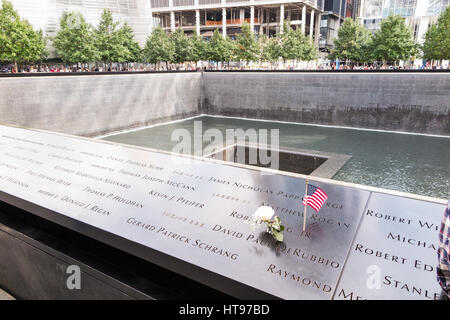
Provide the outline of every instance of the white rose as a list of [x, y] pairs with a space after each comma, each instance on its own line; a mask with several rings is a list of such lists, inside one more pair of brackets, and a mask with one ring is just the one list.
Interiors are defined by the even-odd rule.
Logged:
[[260, 206], [256, 211], [253, 216], [257, 219], [265, 221], [271, 220], [275, 213], [271, 206]]

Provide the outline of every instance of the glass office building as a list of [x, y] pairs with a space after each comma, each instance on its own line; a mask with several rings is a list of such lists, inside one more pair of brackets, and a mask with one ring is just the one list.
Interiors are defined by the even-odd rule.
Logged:
[[382, 20], [390, 15], [400, 15], [406, 19], [406, 22], [410, 27], [414, 34], [415, 39], [419, 42], [423, 42], [423, 36], [431, 23], [435, 22], [442, 11], [444, 11], [446, 7], [450, 5], [450, 0], [360, 0], [360, 18], [365, 27], [370, 30], [374, 31], [379, 29]]
[[146, 38], [152, 27], [152, 17], [150, 7], [150, 0], [37, 0], [10, 0], [20, 16], [26, 19], [37, 29], [42, 29], [47, 36], [54, 36], [59, 26], [59, 20], [64, 11], [76, 11], [82, 13], [87, 22], [95, 26], [98, 24], [101, 13], [106, 8], [111, 10], [115, 19], [122, 23], [126, 22], [131, 26], [135, 33], [135, 38], [139, 43], [144, 44]]

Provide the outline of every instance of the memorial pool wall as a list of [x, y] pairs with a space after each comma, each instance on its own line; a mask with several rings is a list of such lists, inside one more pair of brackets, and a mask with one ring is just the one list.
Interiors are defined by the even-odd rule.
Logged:
[[32, 77], [0, 78], [0, 122], [75, 135], [90, 136], [177, 119], [182, 119], [200, 113], [201, 103], [201, 73], [147, 73], [143, 74], [124, 74], [73, 76], [52, 76]]
[[0, 78], [0, 122], [76, 135], [91, 136], [204, 114], [340, 126], [445, 135], [450, 135], [450, 72], [424, 72], [265, 72], [170, 72], [166, 73], [142, 73], [77, 75]]
[[204, 73], [204, 96], [202, 109], [205, 114], [209, 114], [316, 124], [342, 126], [444, 135], [450, 135], [449, 109], [450, 105], [450, 73], [367, 73], [363, 72], [353, 73], [304, 73], [288, 72], [284, 73], [274, 72], [270, 73], [262, 72], [251, 73], [245, 72], [208, 73]]

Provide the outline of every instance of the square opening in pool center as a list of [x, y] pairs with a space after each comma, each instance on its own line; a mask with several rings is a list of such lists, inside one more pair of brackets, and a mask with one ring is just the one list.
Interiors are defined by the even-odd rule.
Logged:
[[[272, 149], [268, 146], [260, 146], [236, 144], [205, 156], [207, 157], [225, 161], [258, 167], [266, 168], [270, 168], [293, 173], [316, 176], [320, 177], [331, 178], [350, 158], [350, 156], [338, 154], [326, 153], [312, 150], [294, 149]], [[278, 168], [272, 168], [272, 161], [278, 157]]]

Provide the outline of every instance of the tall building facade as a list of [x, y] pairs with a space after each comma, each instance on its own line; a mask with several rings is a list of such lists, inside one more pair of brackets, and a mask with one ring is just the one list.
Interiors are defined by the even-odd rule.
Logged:
[[420, 44], [423, 40], [423, 37], [430, 24], [435, 23], [441, 13], [450, 5], [450, 0], [360, 0], [359, 17], [366, 28], [373, 31], [378, 30], [383, 19], [393, 14], [398, 14], [405, 18], [406, 22], [410, 27], [413, 32], [415, 38]]
[[151, 0], [151, 8], [154, 20], [154, 25], [158, 25], [167, 30], [174, 30], [181, 27], [188, 34], [196, 32], [206, 38], [211, 37], [216, 28], [225, 36], [233, 37], [239, 32], [244, 22], [248, 23], [254, 33], [272, 36], [283, 31], [283, 21], [288, 18], [294, 28], [300, 28], [318, 42], [320, 27], [320, 17], [323, 10], [323, 0], [303, 0], [299, 1], [285, 0]]
[[97, 26], [103, 9], [110, 9], [115, 19], [122, 23], [127, 22], [134, 31], [136, 40], [141, 44], [144, 44], [147, 36], [152, 29], [152, 17], [150, 5], [150, 0], [10, 0], [20, 16], [26, 19], [32, 24], [34, 28], [43, 30], [44, 34], [50, 36], [55, 36], [59, 25], [59, 20], [64, 11], [76, 11], [82, 13], [88, 23]]
[[182, 28], [188, 35], [196, 32], [206, 38], [211, 37], [216, 28], [225, 36], [234, 37], [240, 30], [244, 22], [249, 23], [254, 33], [272, 36], [283, 31], [283, 20], [289, 19], [293, 28], [299, 28], [318, 43], [320, 34], [320, 23], [324, 5], [324, 0], [38, 0], [10, 0], [22, 18], [26, 18], [35, 28], [43, 30], [45, 35], [52, 36], [56, 34], [59, 24], [59, 20], [64, 11], [76, 11], [82, 13], [88, 23], [97, 26], [102, 12], [105, 8], [111, 10], [115, 19], [122, 23], [126, 22], [131, 26], [135, 33], [136, 40], [143, 46], [147, 37], [155, 27], [159, 26], [168, 31], [173, 31], [177, 28]]
[[349, 0], [325, 0], [324, 5], [324, 12], [321, 17], [320, 27], [320, 31], [319, 50], [325, 52], [329, 52], [334, 46], [334, 40], [338, 35], [338, 30], [341, 24], [347, 15], [347, 11], [352, 9], [350, 4], [349, 6]]
[[349, 18], [356, 19], [358, 16], [359, 4], [359, 0], [325, 0], [324, 5], [324, 12], [321, 17], [319, 47], [320, 51], [327, 52], [334, 48], [334, 41], [338, 36], [338, 30], [345, 18]]

